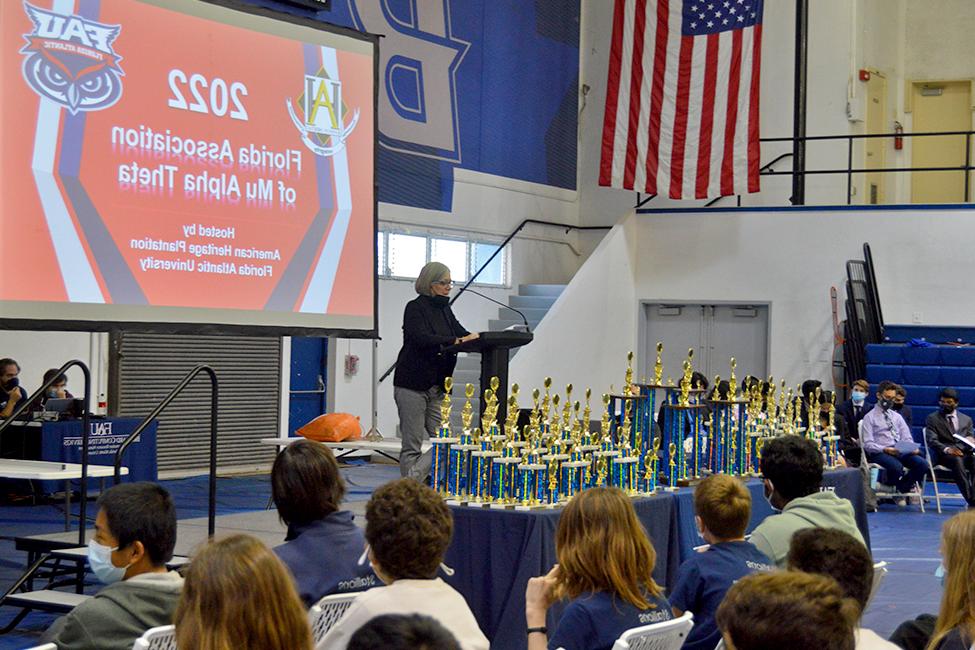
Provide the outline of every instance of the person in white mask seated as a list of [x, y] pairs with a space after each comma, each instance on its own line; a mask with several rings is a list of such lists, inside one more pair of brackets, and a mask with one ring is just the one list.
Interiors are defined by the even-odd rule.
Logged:
[[177, 531], [175, 507], [169, 494], [163, 487], [147, 482], [116, 484], [97, 499], [99, 508], [95, 521], [95, 535], [89, 543], [88, 558], [90, 569], [106, 587], [53, 624], [44, 634], [44, 642], [54, 642], [60, 650], [129, 650], [148, 628], [172, 624], [184, 580], [177, 572], [167, 570], [166, 564], [173, 556]]

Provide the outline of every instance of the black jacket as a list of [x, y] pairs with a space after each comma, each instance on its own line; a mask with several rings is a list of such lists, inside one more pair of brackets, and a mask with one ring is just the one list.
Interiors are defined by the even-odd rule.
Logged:
[[404, 340], [403, 346], [399, 353], [394, 378], [394, 386], [423, 391], [435, 386], [442, 386], [445, 378], [452, 375], [456, 362], [456, 353], [442, 353], [441, 349], [452, 344], [458, 338], [468, 334], [453, 315], [447, 297], [433, 297], [421, 295], [405, 305], [403, 331]]
[[[939, 456], [945, 453], [945, 447], [953, 446], [963, 451], [969, 450], [968, 446], [954, 438], [945, 415], [938, 410], [928, 415], [925, 422], [927, 443], [932, 452], [936, 452]], [[963, 436], [973, 436], [973, 423], [971, 418], [956, 409], [955, 414], [958, 427], [956, 433]]]

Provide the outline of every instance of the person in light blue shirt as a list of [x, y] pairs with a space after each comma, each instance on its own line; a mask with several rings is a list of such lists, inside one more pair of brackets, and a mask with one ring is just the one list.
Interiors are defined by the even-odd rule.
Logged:
[[683, 650], [713, 650], [721, 638], [714, 616], [728, 589], [740, 578], [757, 571], [770, 571], [775, 568], [770, 559], [744, 538], [751, 512], [751, 494], [739, 479], [725, 474], [715, 474], [704, 479], [696, 488], [694, 494], [695, 518], [702, 536], [709, 545], [703, 552], [695, 553], [682, 564], [678, 573], [677, 582], [669, 597], [675, 617], [686, 611], [694, 612], [694, 624], [683, 646]]
[[908, 493], [920, 482], [929, 470], [927, 463], [920, 454], [918, 445], [914, 443], [909, 427], [899, 413], [893, 408], [897, 385], [892, 382], [885, 381], [880, 383], [877, 394], [878, 402], [864, 417], [861, 424], [862, 428], [863, 447], [869, 462], [880, 465], [885, 470], [882, 482], [895, 488], [900, 493]]

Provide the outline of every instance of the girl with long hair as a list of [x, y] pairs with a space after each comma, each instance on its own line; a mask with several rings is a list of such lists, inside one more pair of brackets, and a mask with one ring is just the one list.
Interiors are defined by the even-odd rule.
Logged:
[[206, 544], [194, 557], [189, 567], [175, 617], [177, 647], [198, 650], [312, 650], [312, 639], [307, 614], [295, 589], [294, 581], [281, 561], [259, 540], [251, 536], [238, 534]]
[[[558, 563], [547, 575], [531, 579], [526, 590], [526, 611], [529, 650], [539, 650], [545, 647], [592, 650], [609, 649], [623, 632], [631, 628], [669, 620], [673, 617], [670, 605], [651, 576], [657, 555], [628, 498], [620, 489], [599, 487], [586, 490], [573, 497], [560, 517], [556, 534], [556, 552]], [[547, 610], [552, 603], [563, 598], [569, 601], [550, 639], [545, 623]]]
[[975, 640], [975, 510], [966, 510], [952, 517], [943, 526], [941, 547], [945, 574], [943, 595], [934, 633], [928, 645], [928, 650], [967, 650]]

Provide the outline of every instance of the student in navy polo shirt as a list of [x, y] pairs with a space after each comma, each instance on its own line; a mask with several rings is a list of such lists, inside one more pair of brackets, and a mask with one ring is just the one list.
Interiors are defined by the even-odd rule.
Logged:
[[272, 496], [281, 519], [288, 527], [285, 543], [273, 549], [294, 576], [300, 597], [308, 608], [326, 595], [365, 590], [380, 584], [369, 565], [358, 563], [365, 547], [364, 533], [354, 524], [352, 513], [339, 509], [346, 489], [334, 456], [326, 446], [310, 440], [300, 440], [289, 445], [277, 456], [272, 469]]
[[693, 612], [694, 624], [683, 647], [686, 650], [713, 650], [722, 636], [715, 623], [714, 616], [728, 589], [740, 578], [756, 571], [770, 571], [774, 568], [768, 558], [750, 543], [744, 540], [744, 534], [750, 519], [751, 503], [750, 491], [737, 479], [726, 474], [715, 474], [704, 479], [696, 488], [694, 494], [695, 518], [702, 537], [710, 545], [704, 552], [696, 553], [681, 565], [676, 584], [669, 598], [676, 617], [687, 611]]
[[[625, 630], [673, 619], [671, 607], [652, 577], [655, 560], [655, 551], [628, 498], [619, 489], [598, 487], [586, 490], [573, 497], [560, 517], [556, 534], [556, 550], [558, 563], [547, 575], [530, 579], [526, 591], [526, 615], [528, 630], [528, 649], [609, 650]], [[552, 602], [566, 597], [569, 601], [550, 639], [546, 626], [546, 613]]]

